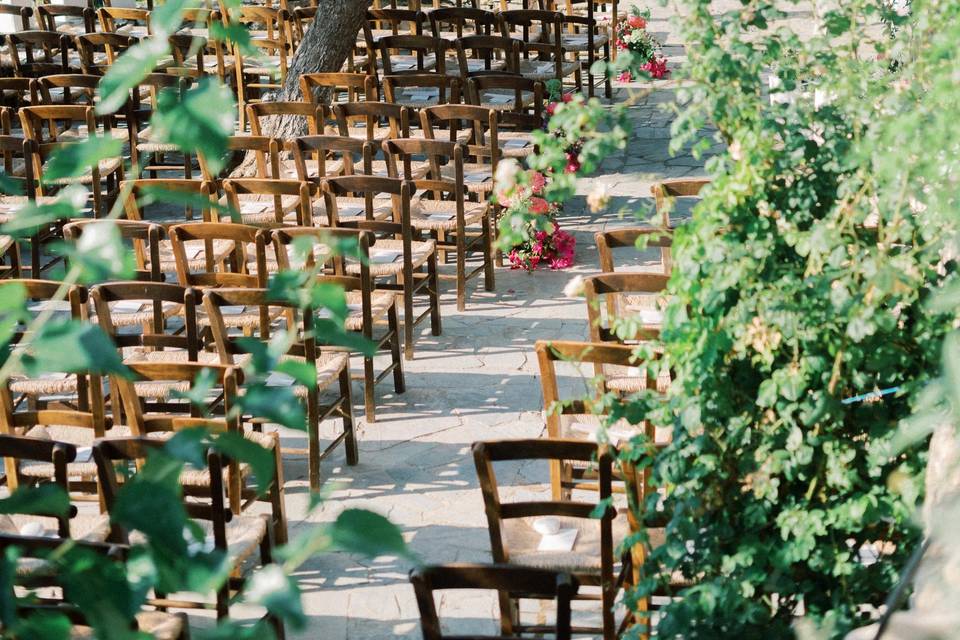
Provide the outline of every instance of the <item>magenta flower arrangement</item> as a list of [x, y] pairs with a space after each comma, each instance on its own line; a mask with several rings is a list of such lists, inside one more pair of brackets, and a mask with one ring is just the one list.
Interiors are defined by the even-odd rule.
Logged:
[[[652, 78], [657, 79], [667, 78], [670, 72], [667, 68], [667, 61], [661, 54], [661, 45], [647, 29], [648, 12], [643, 12], [638, 8], [634, 7], [632, 13], [619, 19], [615, 26], [614, 33], [614, 46], [621, 51], [629, 51], [635, 56], [637, 69], [649, 73]], [[633, 80], [633, 74], [629, 68], [621, 72], [618, 78], [620, 82], [629, 82]]]

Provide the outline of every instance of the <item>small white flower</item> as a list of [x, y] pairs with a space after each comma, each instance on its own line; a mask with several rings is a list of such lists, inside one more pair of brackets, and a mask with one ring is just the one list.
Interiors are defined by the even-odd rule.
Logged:
[[566, 285], [563, 290], [564, 295], [568, 298], [578, 298], [584, 296], [584, 280], [582, 276], [578, 275], [570, 280]]
[[735, 161], [739, 162], [742, 158], [742, 148], [739, 140], [734, 140], [729, 147], [730, 157]]
[[125, 250], [122, 244], [119, 231], [113, 221], [105, 220], [92, 223], [85, 228], [77, 243], [77, 248], [80, 253], [95, 256], [106, 264], [117, 265], [123, 264]]
[[602, 183], [598, 183], [590, 194], [588, 195], [586, 200], [589, 208], [592, 213], [598, 213], [605, 209], [610, 204], [610, 195], [607, 186]]
[[497, 190], [502, 193], [506, 193], [513, 189], [516, 184], [517, 177], [521, 170], [519, 162], [512, 157], [499, 161], [495, 176], [495, 182]]

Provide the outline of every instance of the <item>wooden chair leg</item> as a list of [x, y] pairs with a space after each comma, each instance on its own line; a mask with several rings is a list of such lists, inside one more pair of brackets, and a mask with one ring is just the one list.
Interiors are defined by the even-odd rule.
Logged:
[[[272, 562], [272, 552], [274, 545], [273, 530], [269, 525], [263, 538], [260, 542], [260, 547], [261, 565], [266, 566]], [[285, 629], [281, 618], [272, 614], [266, 616], [267, 623], [273, 628], [276, 640], [283, 640], [285, 637]]]
[[[604, 83], [605, 81], [605, 96], [608, 100], [612, 99], [612, 80], [610, 72], [605, 73]], [[604, 46], [604, 59], [609, 63], [611, 60], [611, 51], [609, 41]]]
[[491, 292], [495, 290], [495, 273], [493, 257], [493, 234], [491, 231], [492, 222], [490, 216], [485, 216], [482, 221], [483, 245], [484, 277], [484, 286], [486, 291]]
[[285, 544], [288, 540], [287, 522], [285, 510], [284, 491], [284, 481], [281, 450], [279, 435], [274, 433], [275, 442], [274, 449], [275, 478], [270, 490], [270, 499], [275, 541], [279, 544]]
[[320, 486], [320, 466], [319, 413], [319, 400], [316, 392], [310, 392], [308, 396], [308, 462], [309, 484], [311, 490], [319, 490]]
[[[595, 95], [595, 77], [592, 69], [595, 58], [595, 51], [589, 51], [588, 54], [587, 64], [588, 90], [588, 97], [592, 99]], [[580, 54], [577, 54], [578, 58], [578, 63], [582, 64], [580, 61]]]
[[395, 301], [390, 307], [388, 311], [388, 328], [392, 337], [390, 341], [391, 354], [392, 362], [394, 367], [393, 371], [394, 387], [396, 393], [405, 393], [405, 383], [403, 371], [402, 359], [400, 353], [401, 348], [400, 339], [399, 325]]
[[439, 280], [436, 254], [432, 254], [428, 259], [428, 288], [430, 304], [431, 329], [432, 335], [437, 336], [441, 335], [442, 331], [441, 319], [439, 303]]
[[346, 458], [348, 465], [352, 466], [357, 464], [359, 460], [359, 455], [353, 416], [352, 386], [349, 364], [340, 373], [341, 402], [343, 415], [343, 423], [345, 435]]
[[414, 319], [413, 300], [413, 295], [408, 285], [403, 291], [404, 315], [403, 327], [404, 329], [404, 357], [408, 360], [413, 360], [413, 333], [414, 329], [413, 324]]
[[375, 423], [375, 391], [376, 377], [374, 369], [374, 362], [372, 357], [364, 357], [363, 361], [364, 367], [364, 393], [365, 419], [367, 423]]
[[456, 264], [456, 289], [457, 309], [460, 313], [465, 310], [466, 289], [466, 252], [463, 234], [457, 234]]

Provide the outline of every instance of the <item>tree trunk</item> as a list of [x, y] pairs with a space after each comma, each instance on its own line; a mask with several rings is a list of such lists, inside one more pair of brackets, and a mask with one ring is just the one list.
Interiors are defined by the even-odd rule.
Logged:
[[[299, 79], [304, 74], [322, 72], [333, 72], [341, 70], [354, 46], [371, 0], [320, 0], [315, 20], [307, 30], [288, 67], [286, 82], [281, 90], [266, 96], [264, 100], [283, 101], [299, 101], [303, 99]], [[274, 116], [261, 121], [263, 135], [286, 139], [306, 135], [307, 131], [302, 118], [294, 117]], [[231, 172], [232, 177], [253, 176], [256, 170], [255, 154], [248, 154], [240, 165]], [[325, 102], [329, 97], [322, 94], [317, 98]]]

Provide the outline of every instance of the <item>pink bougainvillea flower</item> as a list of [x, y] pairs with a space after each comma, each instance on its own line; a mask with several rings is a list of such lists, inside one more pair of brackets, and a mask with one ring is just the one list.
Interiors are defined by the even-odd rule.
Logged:
[[645, 29], [646, 25], [646, 21], [643, 17], [635, 15], [628, 16], [627, 22], [629, 26], [634, 29]]
[[618, 77], [619, 82], [627, 83], [632, 81], [632, 74], [628, 71], [622, 71]]
[[565, 173], [575, 173], [580, 170], [581, 165], [578, 157], [576, 153], [567, 153], [567, 164], [565, 168]]
[[558, 106], [558, 102], [550, 102], [547, 104], [546, 111], [547, 115], [551, 117], [553, 116]]
[[666, 77], [670, 72], [667, 68], [667, 62], [665, 58], [658, 59], [652, 59], [643, 65], [642, 69], [650, 73], [654, 79], [661, 79]]
[[573, 91], [569, 93], [563, 94], [563, 98], [562, 99], [564, 103], [569, 103], [573, 100], [574, 96], [574, 95]]
[[529, 208], [530, 212], [539, 215], [548, 213], [549, 209], [549, 203], [544, 199], [540, 197], [531, 197]]
[[530, 184], [533, 194], [541, 194], [546, 185], [546, 176], [542, 173], [537, 171], [532, 173], [530, 180]]

